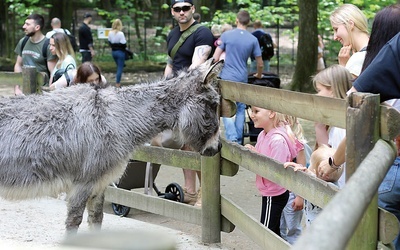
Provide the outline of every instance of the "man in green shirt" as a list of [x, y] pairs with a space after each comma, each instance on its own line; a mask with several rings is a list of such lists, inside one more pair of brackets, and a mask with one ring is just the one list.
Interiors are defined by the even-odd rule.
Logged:
[[28, 16], [22, 28], [23, 28], [26, 36], [30, 38], [26, 40], [26, 43], [23, 47], [24, 37], [19, 41], [14, 51], [18, 55], [14, 67], [14, 72], [22, 72], [22, 67], [25, 65], [36, 66], [38, 72], [44, 72], [47, 74], [53, 70], [56, 64], [57, 56], [52, 54], [50, 50], [49, 46], [47, 46], [46, 55], [43, 55], [43, 46], [47, 39], [41, 31], [44, 25], [44, 20], [43, 16], [37, 14], [33, 14]]

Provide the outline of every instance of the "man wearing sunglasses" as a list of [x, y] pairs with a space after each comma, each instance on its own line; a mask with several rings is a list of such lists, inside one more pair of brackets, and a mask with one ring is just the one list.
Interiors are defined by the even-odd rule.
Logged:
[[[210, 55], [214, 41], [214, 38], [209, 28], [200, 25], [194, 30], [192, 26], [199, 24], [194, 19], [195, 7], [192, 0], [171, 0], [171, 13], [178, 25], [173, 28], [167, 37], [168, 61], [164, 73], [164, 77], [168, 78], [172, 78], [181, 70], [187, 68], [193, 68], [205, 62], [212, 55]], [[200, 177], [200, 173], [196, 174], [196, 170], [183, 169], [184, 177], [184, 202], [192, 205], [201, 206], [201, 191], [197, 192], [196, 187], [196, 175]], [[153, 139], [152, 145], [164, 146], [165, 147], [186, 150], [190, 149], [174, 140], [175, 137], [171, 131], [166, 131]], [[182, 35], [186, 38], [182, 44], [175, 47]]]
[[169, 59], [163, 76], [169, 77], [173, 76], [178, 71], [184, 68], [193, 68], [203, 63], [209, 58], [213, 43], [213, 36], [209, 28], [202, 26], [198, 27], [190, 36], [189, 35], [176, 52], [172, 59], [171, 55], [171, 51], [180, 38], [183, 33], [193, 25], [197, 24], [193, 17], [195, 11], [195, 7], [192, 0], [171, 0], [171, 13], [178, 25], [172, 29], [167, 38], [167, 43]]

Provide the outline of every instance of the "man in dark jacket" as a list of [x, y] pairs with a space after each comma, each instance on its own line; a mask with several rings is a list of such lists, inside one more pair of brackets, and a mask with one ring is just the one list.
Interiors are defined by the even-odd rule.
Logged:
[[91, 28], [88, 26], [92, 20], [92, 15], [89, 13], [85, 13], [83, 22], [80, 28], [79, 29], [79, 51], [82, 55], [82, 63], [86, 62], [87, 61], [91, 61], [93, 56], [95, 55], [95, 52], [93, 44], [93, 39], [91, 31]]

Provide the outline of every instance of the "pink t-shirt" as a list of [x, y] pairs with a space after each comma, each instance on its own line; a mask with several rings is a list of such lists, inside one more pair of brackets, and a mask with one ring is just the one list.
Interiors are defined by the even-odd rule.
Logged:
[[[286, 127], [280, 126], [282, 127], [275, 128], [266, 133], [263, 131], [258, 135], [257, 142], [255, 146], [258, 153], [265, 155], [275, 160], [283, 163], [285, 162], [292, 161], [297, 155], [298, 149], [293, 141], [289, 137], [285, 128]], [[256, 175], [256, 185], [260, 192], [261, 196], [277, 196], [283, 194], [286, 190], [285, 188], [261, 176]]]

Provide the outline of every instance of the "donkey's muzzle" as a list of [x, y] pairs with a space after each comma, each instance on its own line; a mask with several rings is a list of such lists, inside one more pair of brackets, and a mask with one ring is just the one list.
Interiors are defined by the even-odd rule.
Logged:
[[222, 143], [219, 141], [218, 140], [218, 145], [215, 147], [209, 147], [205, 149], [201, 152], [201, 155], [206, 156], [213, 156], [219, 152], [220, 152], [220, 151], [222, 147]]

